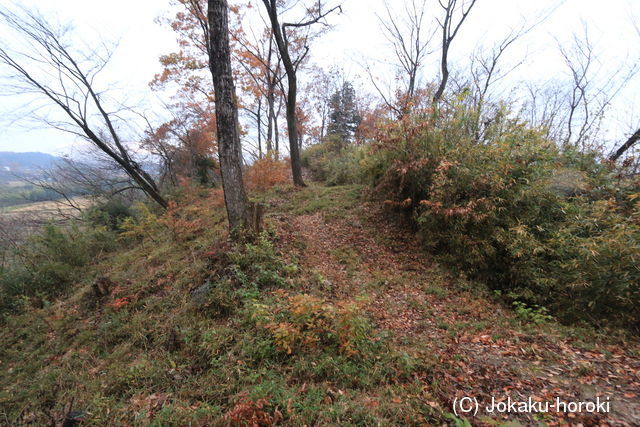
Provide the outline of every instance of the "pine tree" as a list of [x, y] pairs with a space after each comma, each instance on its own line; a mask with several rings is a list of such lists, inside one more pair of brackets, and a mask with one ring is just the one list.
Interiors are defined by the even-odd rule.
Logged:
[[350, 82], [345, 81], [341, 87], [330, 97], [329, 106], [330, 111], [329, 116], [330, 121], [327, 131], [327, 136], [332, 136], [337, 138], [346, 143], [352, 142], [356, 130], [361, 120], [358, 110], [356, 96], [353, 86]]

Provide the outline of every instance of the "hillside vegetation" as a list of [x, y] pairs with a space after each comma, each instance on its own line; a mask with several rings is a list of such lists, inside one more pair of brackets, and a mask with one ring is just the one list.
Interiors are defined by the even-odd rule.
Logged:
[[474, 110], [459, 106], [438, 117], [410, 116], [400, 121], [382, 121], [373, 141], [358, 147], [329, 141], [313, 147], [304, 154], [304, 161], [316, 175], [330, 184], [359, 182], [369, 186], [369, 196], [402, 213], [409, 219], [424, 247], [447, 264], [484, 283], [517, 306], [549, 312], [563, 322], [622, 327], [637, 332], [640, 327], [640, 221], [640, 180], [623, 166], [616, 168], [595, 151], [578, 152], [571, 147], [560, 148], [543, 136], [544, 130], [531, 127], [508, 114], [499, 117], [486, 129], [480, 141], [473, 130]]
[[[633, 40], [640, 28], [615, 16], [633, 16], [631, 5], [584, 6], [577, 14], [561, 1], [510, 2], [486, 28], [498, 5], [476, 0], [345, 2], [338, 0], [172, 0], [109, 16], [123, 8], [105, 1], [97, 23], [77, 7], [49, 5], [41, 11], [18, 2], [0, 7], [0, 92], [25, 105], [7, 104], [8, 122], [67, 133], [70, 154], [58, 158], [40, 153], [0, 153], [0, 425], [89, 426], [497, 426], [639, 426], [640, 414], [640, 127], [633, 105], [640, 70]], [[152, 36], [160, 67], [148, 75], [141, 43], [140, 33]], [[175, 36], [175, 44], [144, 26], [147, 12]], [[126, 60], [110, 40], [125, 26], [135, 30], [123, 38]], [[323, 36], [334, 27], [350, 40], [328, 39], [324, 49], [316, 47]], [[8, 130], [12, 146], [27, 149], [25, 133]], [[44, 134], [32, 143], [51, 149], [55, 140]], [[598, 25], [580, 19], [580, 13], [598, 16]], [[355, 64], [364, 74], [348, 76]]]
[[[509, 419], [526, 423], [536, 422], [636, 423], [639, 361], [638, 343], [626, 333], [560, 326], [546, 312], [524, 303], [512, 311], [504, 299], [464, 272], [468, 268], [451, 268], [453, 260], [425, 252], [437, 248], [427, 233], [415, 238], [410, 226], [394, 210], [409, 208], [370, 200], [370, 191], [358, 184], [331, 186], [316, 184], [301, 190], [277, 182], [288, 178], [274, 179], [271, 187], [252, 194], [267, 206], [266, 230], [252, 241], [234, 244], [227, 240], [220, 190], [186, 189], [163, 215], [139, 204], [112, 228], [107, 208], [76, 229], [46, 229], [25, 248], [23, 270], [3, 271], [3, 323], [0, 354], [0, 417], [8, 424], [47, 424], [67, 419], [82, 420], [83, 425], [398, 425], [466, 424], [452, 413], [452, 399], [469, 394], [489, 402], [491, 396], [507, 396], [514, 390], [546, 401], [559, 396], [568, 400], [594, 399], [593, 389], [615, 402], [611, 414], [480, 415], [472, 420], [474, 425]], [[279, 163], [268, 159], [255, 167], [254, 180], [277, 172]], [[418, 221], [420, 234], [428, 230]]]

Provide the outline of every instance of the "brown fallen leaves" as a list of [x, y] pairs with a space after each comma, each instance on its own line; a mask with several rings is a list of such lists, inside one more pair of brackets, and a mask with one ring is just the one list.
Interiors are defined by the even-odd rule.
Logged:
[[[325, 221], [321, 214], [305, 215], [286, 221], [279, 232], [287, 243], [294, 235], [304, 239], [305, 249], [301, 254], [301, 261], [306, 267], [320, 272], [331, 280], [333, 293], [354, 295], [370, 292], [376, 294], [366, 309], [379, 328], [391, 331], [395, 341], [415, 343], [403, 347], [436, 361], [432, 372], [416, 373], [425, 383], [425, 397], [429, 406], [451, 413], [454, 397], [472, 396], [489, 403], [492, 397], [551, 401], [557, 397], [566, 401], [585, 401], [608, 397], [612, 403], [612, 413], [606, 414], [547, 413], [542, 417], [548, 425], [640, 425], [640, 363], [638, 343], [612, 344], [606, 341], [592, 343], [593, 348], [582, 350], [575, 345], [577, 340], [560, 336], [550, 328], [522, 329], [507, 319], [515, 317], [513, 312], [486, 297], [456, 287], [453, 280], [441, 280], [437, 285], [445, 291], [427, 293], [424, 288], [435, 279], [429, 270], [438, 266], [424, 254], [414, 236], [407, 229], [393, 224], [375, 205], [367, 204], [341, 218]], [[364, 289], [362, 285], [373, 282], [381, 272], [390, 279], [403, 274], [404, 280], [386, 280], [379, 290]], [[347, 264], [335, 254], [336, 248], [351, 248], [355, 253], [353, 263]], [[503, 419], [517, 419], [525, 424], [539, 422], [530, 414], [512, 414], [497, 417]], [[473, 418], [472, 425], [490, 425], [493, 421], [483, 418]], [[365, 227], [354, 227], [353, 222], [367, 221]], [[434, 379], [438, 385], [437, 389], [430, 389]]]

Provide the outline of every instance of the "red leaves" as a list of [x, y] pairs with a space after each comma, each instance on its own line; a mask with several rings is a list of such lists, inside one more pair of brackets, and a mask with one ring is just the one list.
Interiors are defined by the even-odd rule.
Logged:
[[398, 202], [390, 200], [386, 200], [383, 202], [385, 206], [389, 206], [391, 207], [403, 209], [407, 209], [412, 207], [412, 198], [408, 198], [400, 202]]

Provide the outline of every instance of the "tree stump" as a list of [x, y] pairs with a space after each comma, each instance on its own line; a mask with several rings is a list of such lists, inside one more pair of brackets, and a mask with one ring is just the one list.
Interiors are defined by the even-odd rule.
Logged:
[[250, 232], [256, 234], [262, 232], [263, 228], [263, 223], [264, 205], [260, 203], [255, 202], [251, 202], [249, 208], [248, 222], [247, 227]]

